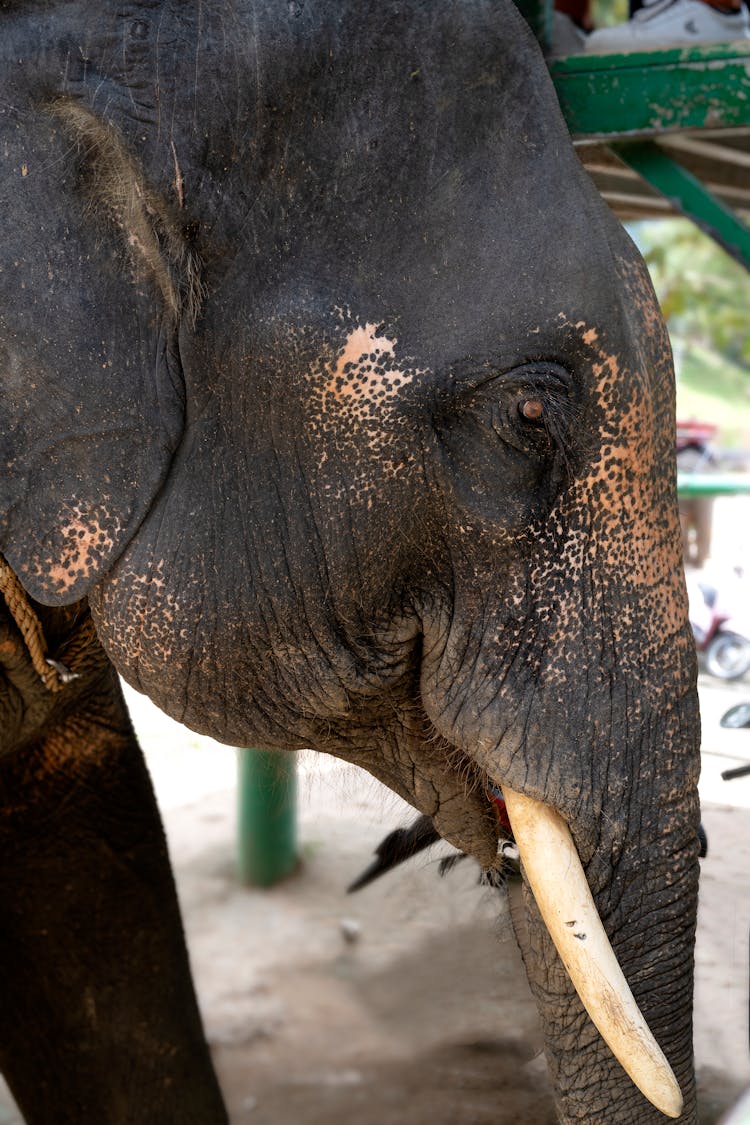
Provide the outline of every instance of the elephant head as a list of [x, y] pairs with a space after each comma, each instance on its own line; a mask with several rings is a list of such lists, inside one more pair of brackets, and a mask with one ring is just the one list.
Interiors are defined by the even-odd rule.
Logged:
[[[694, 1119], [691, 1032], [692, 950], [697, 889], [697, 707], [676, 514], [671, 355], [644, 264], [579, 167], [539, 51], [512, 5], [500, 0], [340, 0], [242, 0], [21, 3], [1, 7], [3, 185], [0, 331], [3, 407], [0, 549], [35, 600], [58, 607], [88, 596], [100, 638], [119, 672], [180, 721], [230, 743], [290, 749], [311, 746], [362, 765], [431, 817], [440, 833], [488, 867], [496, 863], [498, 826], [489, 790], [503, 787], [530, 883], [525, 957], [564, 1121], [660, 1121], [592, 1024], [539, 913], [553, 879], [564, 905], [542, 906], [568, 965], [607, 935], [636, 1004], [628, 1024], [648, 1024], [682, 1090], [683, 1121]], [[645, 1050], [645, 1079], [628, 1029], [619, 1056], [665, 1112], [682, 1112], [669, 1066]], [[535, 838], [537, 802], [547, 807], [569, 864], [578, 856], [602, 925]], [[583, 997], [598, 1023], [615, 1002], [604, 982]], [[594, 957], [578, 974], [583, 994]]]

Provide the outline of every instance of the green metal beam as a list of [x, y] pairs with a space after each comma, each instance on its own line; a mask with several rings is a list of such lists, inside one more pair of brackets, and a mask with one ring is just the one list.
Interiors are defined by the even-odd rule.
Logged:
[[638, 173], [653, 187], [669, 200], [674, 207], [690, 219], [716, 241], [739, 263], [750, 269], [750, 230], [731, 209], [715, 198], [708, 189], [655, 142], [651, 141], [620, 142], [611, 146], [621, 159]]
[[280, 881], [293, 871], [297, 863], [296, 838], [296, 753], [288, 752], [239, 749], [238, 754], [238, 866], [240, 881], [249, 885], [268, 887]]
[[611, 138], [651, 136], [682, 129], [717, 128], [750, 125], [750, 45], [750, 41], [615, 55], [578, 55], [550, 61], [550, 70], [569, 129], [574, 138]]

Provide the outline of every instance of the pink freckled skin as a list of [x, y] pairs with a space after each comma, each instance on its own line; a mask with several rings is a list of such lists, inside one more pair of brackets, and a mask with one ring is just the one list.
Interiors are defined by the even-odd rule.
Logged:
[[418, 372], [405, 370], [399, 367], [395, 360], [395, 347], [398, 341], [376, 335], [376, 325], [369, 323], [352, 330], [347, 336], [342, 350], [337, 356], [334, 366], [326, 365], [327, 380], [322, 393], [340, 403], [351, 396], [359, 400], [366, 399], [375, 400], [393, 391], [395, 384], [402, 386], [409, 383]]
[[87, 513], [78, 508], [75, 515], [60, 527], [61, 547], [58, 555], [45, 561], [44, 570], [52, 584], [58, 592], [68, 591], [82, 577], [94, 575], [99, 570], [101, 557], [112, 549], [118, 521], [108, 521], [108, 512]]
[[[318, 365], [308, 372], [309, 399], [308, 408], [309, 433], [319, 443], [318, 466], [322, 469], [332, 449], [348, 459], [348, 493], [361, 499], [385, 480], [403, 474], [410, 462], [408, 443], [402, 436], [403, 416], [401, 411], [416, 382], [427, 374], [426, 369], [416, 367], [409, 357], [397, 354], [398, 341], [378, 332], [378, 323], [351, 318], [339, 337], [340, 342], [321, 356]], [[341, 483], [330, 478], [325, 485], [326, 491], [341, 498]]]

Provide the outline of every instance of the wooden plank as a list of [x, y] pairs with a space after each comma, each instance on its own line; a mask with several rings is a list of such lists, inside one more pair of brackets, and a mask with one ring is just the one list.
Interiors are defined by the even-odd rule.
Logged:
[[739, 168], [750, 169], [750, 152], [732, 146], [701, 140], [693, 136], [679, 133], [665, 136], [659, 140], [661, 146], [675, 151], [681, 163], [686, 166], [685, 156], [694, 156], [704, 157], [717, 164], [729, 164]]

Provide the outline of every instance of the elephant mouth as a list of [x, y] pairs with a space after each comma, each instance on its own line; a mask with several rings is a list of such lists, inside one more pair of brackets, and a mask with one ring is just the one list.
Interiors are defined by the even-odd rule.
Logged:
[[[384, 773], [384, 731], [390, 729], [385, 714], [371, 755], [364, 754], [361, 728], [356, 738], [348, 728], [334, 752], [370, 770], [431, 819], [437, 832], [461, 850], [473, 854], [483, 866], [491, 866], [497, 855], [498, 817], [489, 795], [501, 788], [507, 819], [520, 856], [523, 876], [535, 899], [544, 924], [582, 1004], [609, 1049], [641, 1093], [664, 1115], [675, 1119], [682, 1114], [683, 1098], [679, 1083], [638, 1006], [601, 922], [572, 834], [565, 820], [554, 807], [514, 789], [493, 765], [484, 749], [467, 753], [468, 737], [449, 740], [430, 716], [423, 696], [419, 709], [407, 704], [413, 697], [406, 691], [397, 709], [395, 695], [390, 701], [398, 733], [409, 745], [407, 754], [398, 736], [392, 739], [401, 752], [391, 750], [393, 772]], [[328, 739], [338, 732], [327, 727]]]
[[641, 1093], [667, 1117], [680, 1117], [683, 1104], [681, 1090], [671, 1068], [638, 1007], [612, 948], [597, 910], [569, 829], [562, 817], [550, 807], [503, 785], [505, 807], [521, 859], [524, 876], [534, 895], [540, 914], [581, 1002], [607, 1045]]
[[[413, 792], [406, 798], [431, 819], [437, 831], [461, 850], [472, 852], [485, 866], [489, 866], [487, 825], [479, 810], [492, 808], [492, 856], [497, 855], [497, 826], [509, 827], [521, 858], [523, 876], [535, 899], [544, 924], [582, 1004], [609, 1049], [641, 1093], [665, 1116], [676, 1119], [682, 1114], [683, 1098], [679, 1083], [638, 1006], [617, 959], [600, 918], [572, 834], [564, 818], [553, 807], [512, 788], [505, 780], [482, 769], [454, 745], [454, 752], [445, 759], [449, 746], [435, 730], [437, 757], [448, 768], [427, 776], [421, 788], [416, 770], [411, 775]], [[494, 795], [501, 789], [504, 814], [498, 818]], [[471, 790], [469, 794], [454, 779], [460, 773]], [[435, 793], [435, 807], [431, 807], [425, 793]]]

